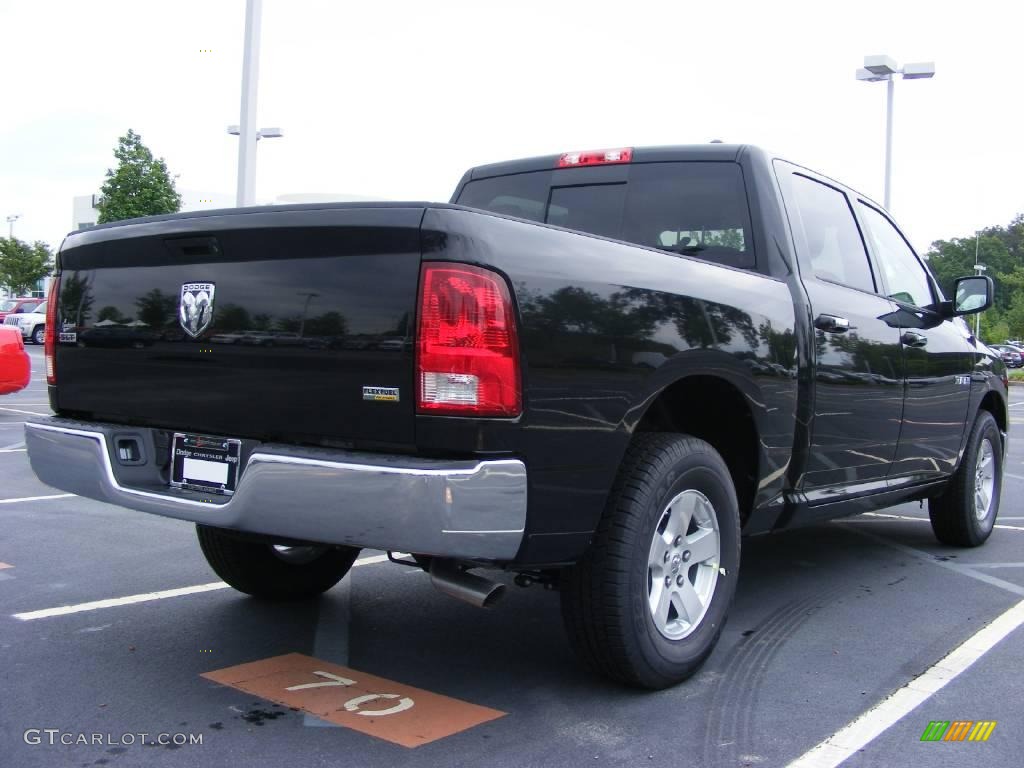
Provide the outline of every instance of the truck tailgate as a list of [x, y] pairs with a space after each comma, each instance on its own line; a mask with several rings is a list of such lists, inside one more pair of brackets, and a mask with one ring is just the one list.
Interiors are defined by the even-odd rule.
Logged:
[[59, 412], [129, 424], [269, 440], [385, 448], [414, 444], [413, 331], [420, 258], [419, 229], [423, 207], [363, 204], [186, 215], [87, 231], [69, 236], [58, 257], [61, 271], [57, 332], [55, 407]]

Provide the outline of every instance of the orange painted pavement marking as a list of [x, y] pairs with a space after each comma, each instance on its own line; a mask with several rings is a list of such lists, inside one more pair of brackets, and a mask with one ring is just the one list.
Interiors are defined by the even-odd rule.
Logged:
[[11, 565], [6, 563], [0, 562], [0, 570], [15, 567]]
[[284, 655], [204, 673], [202, 677], [305, 712], [327, 721], [409, 748], [437, 740], [502, 717], [507, 713], [416, 688], [301, 654], [291, 653]]

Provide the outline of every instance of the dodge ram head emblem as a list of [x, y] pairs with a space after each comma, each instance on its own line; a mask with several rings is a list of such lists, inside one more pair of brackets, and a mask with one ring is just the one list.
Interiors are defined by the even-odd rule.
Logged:
[[213, 304], [216, 284], [203, 282], [182, 284], [179, 308], [179, 318], [181, 326], [185, 332], [194, 338], [198, 336], [209, 327], [213, 319]]

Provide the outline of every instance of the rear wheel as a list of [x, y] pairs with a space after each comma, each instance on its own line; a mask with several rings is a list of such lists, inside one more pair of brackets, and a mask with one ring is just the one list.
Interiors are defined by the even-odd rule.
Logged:
[[244, 538], [223, 529], [197, 524], [197, 534], [202, 551], [211, 567], [221, 579], [237, 590], [259, 598], [274, 600], [296, 600], [311, 597], [325, 592], [339, 582], [351, 568], [360, 550], [356, 548], [324, 545], [296, 546], [275, 545], [259, 540]]
[[935, 536], [943, 543], [955, 546], [974, 547], [983, 544], [991, 534], [997, 516], [1001, 490], [1002, 470], [1002, 440], [994, 418], [988, 411], [980, 411], [972, 428], [960, 467], [948, 483], [942, 495], [929, 500], [929, 514]]
[[594, 671], [621, 682], [657, 690], [679, 682], [693, 674], [710, 654], [720, 634], [736, 587], [740, 556], [740, 521], [735, 491], [725, 462], [707, 442], [683, 435], [662, 433], [637, 435], [627, 455], [590, 548], [582, 560], [563, 574], [562, 606], [567, 632], [577, 653]]

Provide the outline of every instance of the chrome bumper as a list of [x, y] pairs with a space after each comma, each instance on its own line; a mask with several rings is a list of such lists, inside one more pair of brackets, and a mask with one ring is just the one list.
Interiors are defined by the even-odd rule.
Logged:
[[261, 443], [252, 453], [241, 474], [234, 495], [228, 498], [172, 488], [154, 481], [140, 485], [121, 484], [112, 461], [110, 435], [128, 428], [46, 417], [25, 424], [26, 447], [33, 470], [43, 482], [62, 491], [150, 513], [225, 528], [302, 540], [448, 557], [502, 561], [513, 560], [520, 546], [526, 521], [527, 483], [525, 466], [520, 460], [448, 461]]

